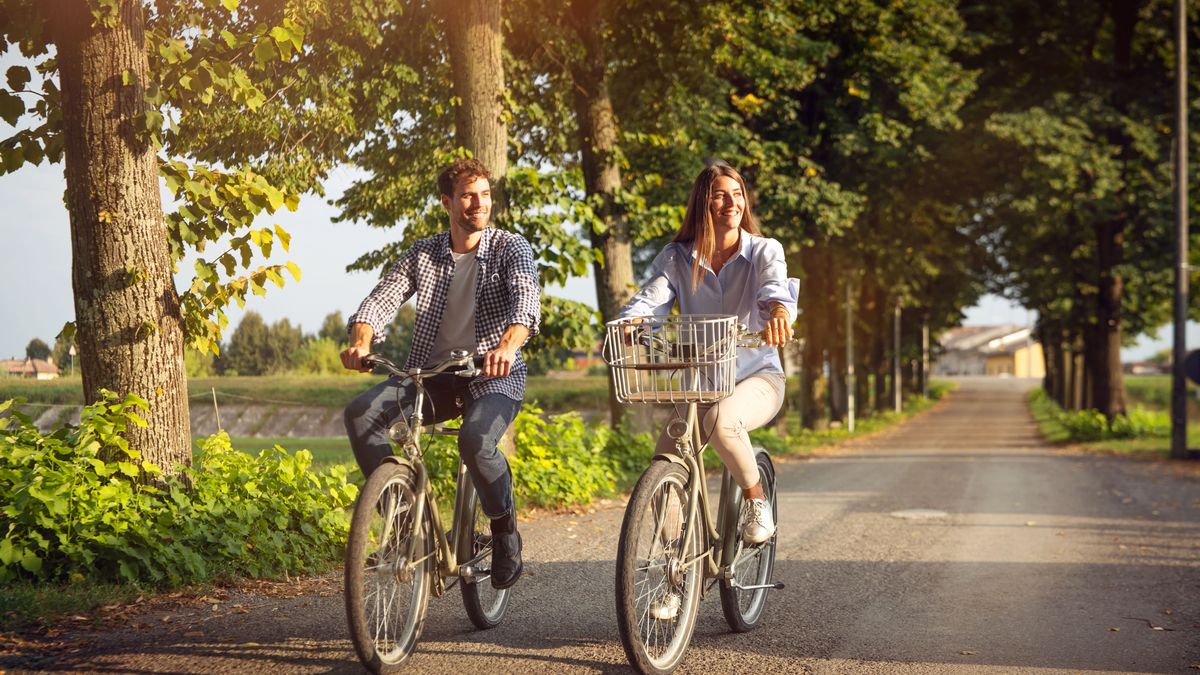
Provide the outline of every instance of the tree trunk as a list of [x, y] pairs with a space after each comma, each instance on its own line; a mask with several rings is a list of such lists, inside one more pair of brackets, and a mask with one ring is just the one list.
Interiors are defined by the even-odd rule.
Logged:
[[844, 422], [847, 408], [847, 364], [845, 352], [846, 344], [844, 312], [845, 312], [845, 290], [839, 290], [834, 270], [835, 266], [832, 256], [826, 256], [824, 273], [829, 281], [826, 297], [826, 313], [829, 339], [828, 344], [829, 372], [829, 408], [831, 421]]
[[[578, 0], [571, 6], [571, 19], [583, 50], [582, 58], [571, 65], [574, 112], [577, 120], [583, 177], [587, 196], [596, 202], [596, 212], [602, 222], [589, 233], [592, 247], [602, 253], [602, 260], [595, 263], [593, 268], [598, 302], [603, 322], [613, 320], [632, 295], [633, 281], [631, 246], [627, 223], [618, 199], [622, 185], [617, 153], [619, 129], [606, 81], [608, 66], [603, 33], [607, 3]], [[622, 417], [623, 407], [618, 403], [610, 380], [609, 397], [611, 422], [615, 427]]]
[[1099, 223], [1096, 228], [1098, 248], [1099, 284], [1093, 339], [1088, 350], [1089, 369], [1091, 373], [1091, 406], [1105, 415], [1109, 420], [1126, 412], [1120, 354], [1121, 338], [1121, 307], [1123, 287], [1123, 279], [1117, 268], [1123, 261], [1124, 220], [1120, 218]]
[[507, 172], [507, 128], [503, 113], [503, 94], [505, 90], [502, 54], [501, 2], [497, 0], [441, 0], [441, 9], [446, 28], [449, 55], [455, 96], [460, 100], [455, 112], [456, 141], [487, 167], [493, 176], [492, 187], [495, 213], [502, 216], [507, 204], [504, 194], [504, 178]]
[[801, 258], [806, 275], [802, 287], [802, 316], [804, 347], [801, 371], [801, 422], [804, 428], [815, 429], [823, 426], [825, 410], [821, 396], [826, 332], [822, 313], [826, 282], [820, 262], [821, 253], [816, 246], [802, 249]]
[[[85, 397], [92, 402], [100, 398], [100, 389], [142, 396], [149, 404], [145, 427], [132, 427], [126, 434], [131, 449], [169, 473], [176, 464], [191, 464], [191, 439], [183, 355], [183, 327], [160, 198], [156, 152], [145, 129], [144, 83], [148, 81], [142, 5], [134, 0], [119, 0], [115, 27], [92, 26], [93, 15], [76, 2], [61, 2], [53, 18], [62, 98], [62, 122], [65, 156], [66, 198], [72, 239], [72, 268], [78, 345]], [[132, 78], [132, 85], [121, 84], [126, 71]]]

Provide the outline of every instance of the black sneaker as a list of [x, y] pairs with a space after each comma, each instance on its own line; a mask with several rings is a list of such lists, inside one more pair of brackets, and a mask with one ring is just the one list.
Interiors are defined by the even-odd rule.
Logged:
[[511, 587], [521, 576], [523, 569], [521, 557], [521, 537], [516, 528], [515, 518], [511, 515], [491, 520], [492, 543], [493, 549], [491, 564], [491, 583], [495, 589], [501, 590]]

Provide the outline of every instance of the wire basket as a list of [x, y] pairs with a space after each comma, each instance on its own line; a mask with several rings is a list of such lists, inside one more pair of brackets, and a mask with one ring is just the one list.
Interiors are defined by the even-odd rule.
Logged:
[[617, 319], [606, 324], [604, 359], [610, 367], [618, 401], [625, 403], [713, 403], [730, 395], [734, 389], [736, 373], [736, 350], [739, 334], [736, 315], [693, 314], [688, 315]]

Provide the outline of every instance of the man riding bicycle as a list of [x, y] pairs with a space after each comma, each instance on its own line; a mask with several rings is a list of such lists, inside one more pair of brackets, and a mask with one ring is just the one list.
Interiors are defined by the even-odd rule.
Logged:
[[[516, 527], [511, 470], [496, 445], [519, 411], [524, 394], [527, 369], [519, 350], [538, 329], [540, 317], [540, 286], [530, 244], [519, 235], [488, 227], [492, 202], [489, 171], [477, 160], [460, 159], [440, 171], [437, 182], [441, 202], [449, 217], [450, 231], [419, 240], [406, 250], [348, 320], [350, 346], [340, 354], [345, 368], [365, 372], [362, 362], [404, 302], [416, 293], [416, 324], [405, 368], [422, 367], [444, 361], [456, 349], [482, 355], [484, 376], [468, 380], [450, 374], [429, 379], [424, 385], [428, 394], [423, 412], [427, 421], [438, 422], [463, 414], [458, 440], [460, 455], [469, 472], [485, 514], [490, 518], [493, 543], [491, 582], [496, 589], [510, 588], [522, 574], [521, 539]], [[409, 416], [414, 394], [413, 386], [393, 377], [364, 392], [348, 405], [343, 416], [353, 451], [365, 477], [393, 452], [387, 430], [400, 415]]]

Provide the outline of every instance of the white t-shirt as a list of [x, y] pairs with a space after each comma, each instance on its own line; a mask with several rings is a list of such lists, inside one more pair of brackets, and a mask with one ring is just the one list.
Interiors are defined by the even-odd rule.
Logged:
[[474, 352], [478, 346], [475, 333], [475, 295], [479, 269], [476, 263], [476, 249], [465, 253], [451, 252], [455, 267], [447, 297], [447, 303], [438, 332], [427, 361], [427, 365], [434, 364], [448, 358], [452, 350], [458, 349]]

